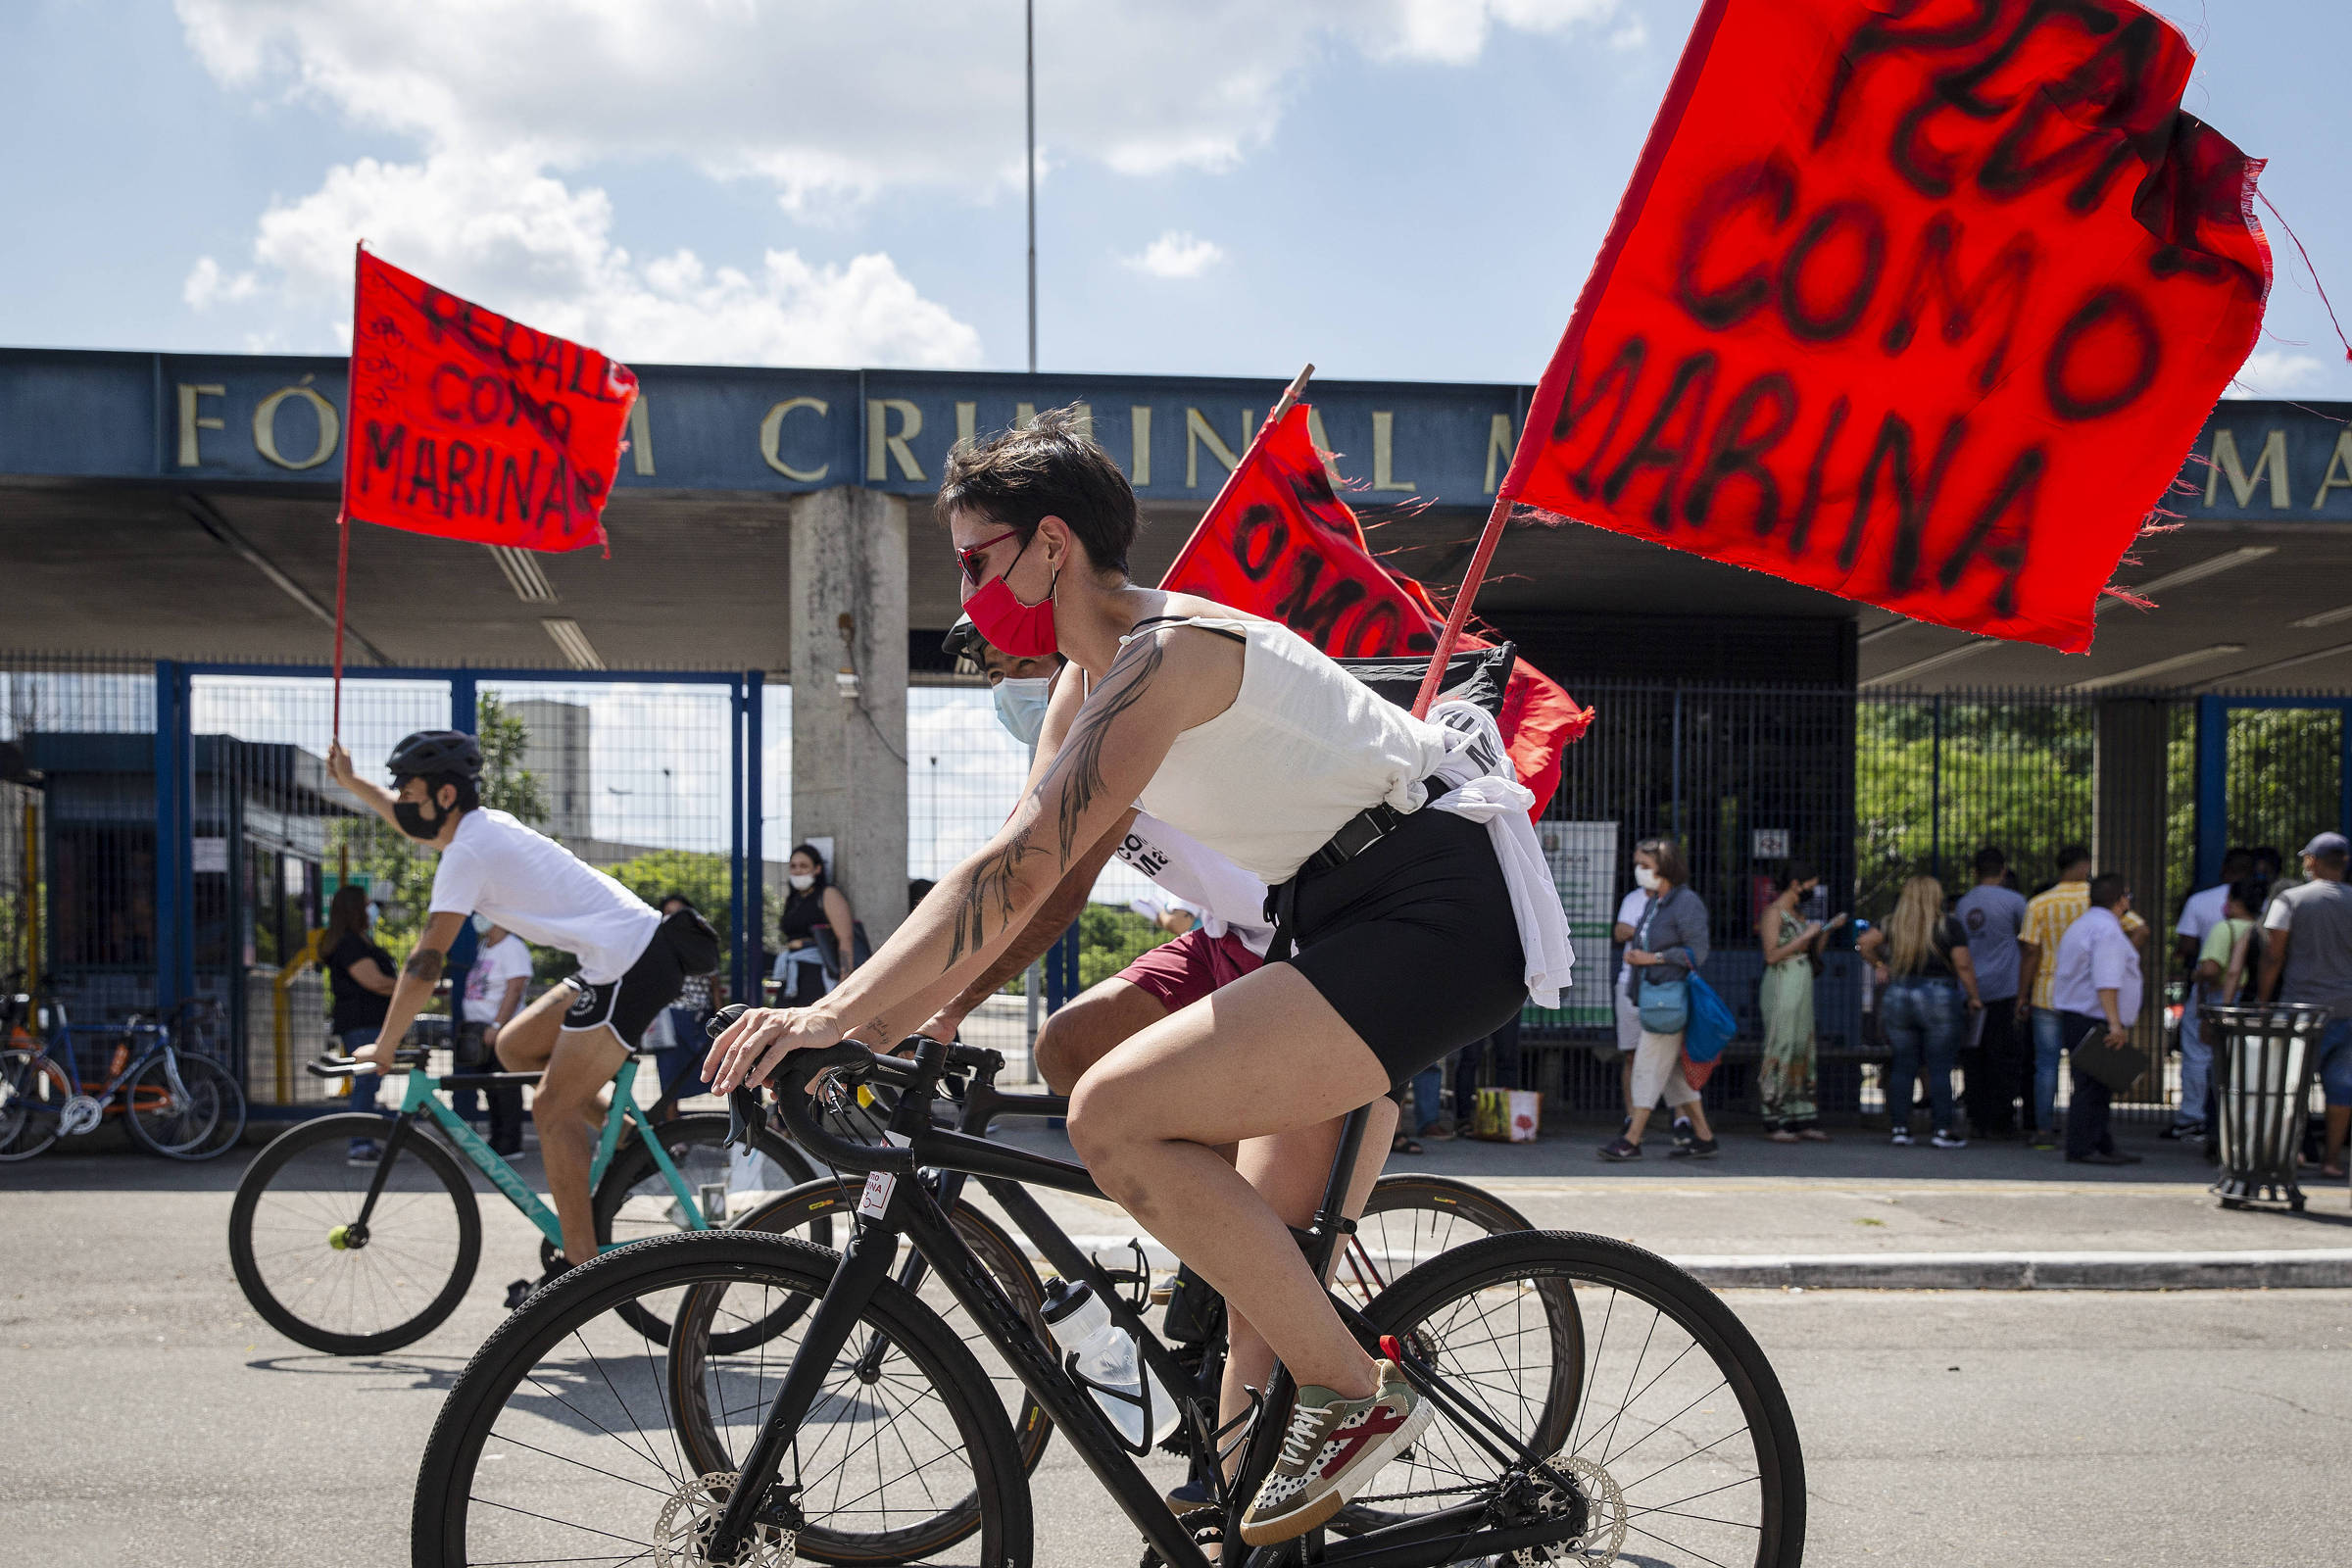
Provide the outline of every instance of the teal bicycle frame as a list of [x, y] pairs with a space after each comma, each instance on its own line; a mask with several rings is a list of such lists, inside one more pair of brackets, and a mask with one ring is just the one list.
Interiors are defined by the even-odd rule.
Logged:
[[[463, 1119], [437, 1096], [444, 1080], [412, 1066], [397, 1122], [387, 1138], [377, 1176], [362, 1211], [361, 1222], [368, 1217], [398, 1146], [418, 1114], [428, 1116], [444, 1135], [560, 1251], [564, 1245], [560, 1219], [534, 1189]], [[592, 1162], [588, 1185], [592, 1192], [602, 1179], [617, 1150], [624, 1122], [635, 1126], [656, 1164], [679, 1201], [691, 1230], [710, 1230], [700, 1197], [681, 1176], [633, 1096], [633, 1084], [638, 1064], [634, 1056], [624, 1062], [612, 1078], [612, 1112], [608, 1115]], [[617, 1244], [607, 1243], [599, 1250], [612, 1250]]]

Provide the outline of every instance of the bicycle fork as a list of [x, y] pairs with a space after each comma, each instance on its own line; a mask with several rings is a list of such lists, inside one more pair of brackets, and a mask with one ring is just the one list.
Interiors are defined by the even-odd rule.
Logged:
[[373, 1209], [383, 1190], [398, 1153], [410, 1134], [416, 1112], [405, 1109], [394, 1120], [382, 1143], [374, 1170], [358, 1215], [341, 1229], [342, 1237], [338, 1243], [330, 1234], [330, 1245], [341, 1250], [365, 1247], [368, 1241], [368, 1225]]

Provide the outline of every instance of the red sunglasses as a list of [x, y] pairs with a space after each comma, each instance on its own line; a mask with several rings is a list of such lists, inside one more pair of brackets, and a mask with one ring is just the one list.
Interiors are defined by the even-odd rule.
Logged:
[[1009, 528], [969, 548], [957, 548], [956, 553], [961, 570], [967, 582], [976, 588], [981, 582], [981, 557], [996, 544], [1018, 535], [1018, 528]]

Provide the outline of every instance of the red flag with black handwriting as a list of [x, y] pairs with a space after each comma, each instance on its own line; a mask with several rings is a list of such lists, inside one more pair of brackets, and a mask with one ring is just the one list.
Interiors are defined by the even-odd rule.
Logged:
[[638, 382], [632, 371], [598, 351], [544, 333], [439, 289], [361, 249], [358, 261], [348, 406], [353, 428], [346, 455], [342, 501], [346, 518], [482, 543], [560, 552], [606, 544], [601, 514], [611, 490]]
[[2248, 207], [2262, 165], [2179, 107], [2194, 57], [2180, 32], [2129, 0], [1706, 0], [1630, 186], [1535, 401], [1502, 496], [1549, 513], [1771, 573], [1936, 623], [2077, 652], [2090, 645], [2095, 596], [2175, 477], [2206, 416], [2256, 341], [2271, 274], [2268, 245]]
[[[1196, 594], [1286, 624], [1327, 654], [1345, 658], [1433, 653], [1444, 615], [1418, 581], [1385, 567], [1371, 554], [1357, 516], [1338, 497], [1311, 437], [1308, 405], [1298, 403], [1248, 452], [1213, 511], [1205, 516], [1163, 579], [1162, 589]], [[1520, 660], [1511, 674], [1497, 722], [1521, 779], [1537, 796], [1534, 812], [1540, 815], [1558, 783], [1560, 750], [1583, 734], [1592, 715], [1540, 670]], [[1464, 646], [1487, 646], [1466, 636]]]

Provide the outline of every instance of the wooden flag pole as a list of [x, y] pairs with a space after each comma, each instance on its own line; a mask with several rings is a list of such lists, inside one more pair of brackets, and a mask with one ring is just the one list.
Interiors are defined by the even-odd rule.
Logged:
[[1494, 555], [1503, 524], [1513, 503], [1508, 498], [1497, 495], [1476, 550], [1456, 593], [1451, 610], [1411, 710], [1416, 717], [1425, 717], [1466, 623], [1475, 595]]
[[1252, 435], [1191, 536], [1173, 559], [1180, 562], [1185, 559], [1194, 541], [1209, 519], [1217, 515], [1239, 475], [1247, 468], [1265, 438], [1299, 400], [1316, 368], [1309, 362], [1283, 392], [1264, 421]]

